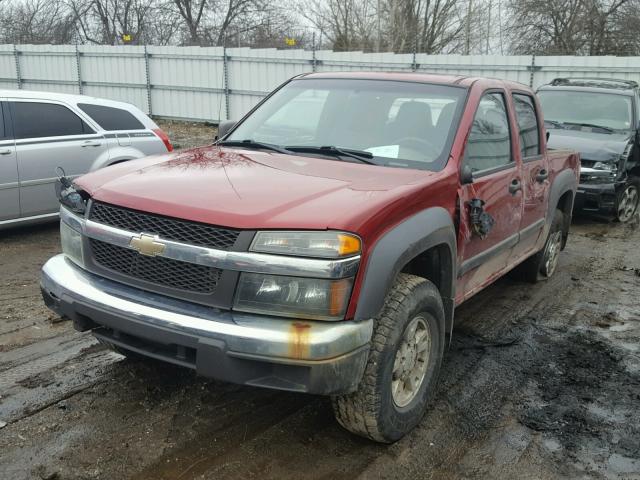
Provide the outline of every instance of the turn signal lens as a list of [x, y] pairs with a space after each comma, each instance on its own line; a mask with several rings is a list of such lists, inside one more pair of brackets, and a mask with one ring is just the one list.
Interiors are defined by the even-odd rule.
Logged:
[[347, 234], [338, 234], [338, 238], [340, 243], [338, 251], [340, 256], [352, 255], [360, 252], [361, 248], [361, 243], [359, 238], [355, 236]]
[[361, 240], [355, 235], [343, 232], [327, 231], [263, 231], [256, 234], [251, 246], [250, 251], [286, 255], [325, 258], [336, 258], [358, 254], [361, 250]]

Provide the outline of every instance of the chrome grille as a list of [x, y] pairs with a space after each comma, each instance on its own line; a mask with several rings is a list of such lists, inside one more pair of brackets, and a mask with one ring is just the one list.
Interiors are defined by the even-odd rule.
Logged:
[[141, 212], [103, 203], [95, 202], [91, 208], [89, 219], [97, 222], [132, 232], [154, 234], [159, 235], [163, 239], [224, 250], [231, 248], [234, 244], [240, 232], [238, 231], [200, 223], [183, 220]]
[[584, 167], [592, 168], [595, 166], [596, 162], [596, 161], [584, 159], [581, 159], [581, 166]]
[[196, 293], [209, 294], [214, 293], [221, 275], [222, 271], [216, 268], [178, 261], [169, 258], [144, 256], [133, 250], [111, 244], [94, 239], [89, 239], [94, 263], [102, 267], [134, 279], [165, 287]]

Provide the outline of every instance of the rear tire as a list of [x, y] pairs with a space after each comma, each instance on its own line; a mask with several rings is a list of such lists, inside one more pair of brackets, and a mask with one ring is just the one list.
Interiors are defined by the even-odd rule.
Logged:
[[563, 246], [563, 236], [564, 214], [560, 209], [555, 210], [550, 230], [543, 248], [514, 269], [515, 276], [525, 281], [532, 283], [536, 283], [541, 280], [549, 278], [552, 276], [557, 268], [560, 252]]
[[618, 195], [616, 203], [616, 219], [621, 223], [625, 223], [631, 220], [637, 213], [640, 200], [640, 178], [636, 177], [630, 177], [622, 191]]
[[378, 317], [374, 319], [374, 329], [369, 357], [363, 378], [356, 392], [347, 395], [332, 397], [332, 403], [336, 419], [345, 428], [355, 434], [383, 443], [391, 443], [403, 437], [420, 422], [437, 383], [443, 352], [443, 345], [441, 327], [444, 323], [444, 310], [439, 291], [431, 282], [423, 278], [407, 274], [400, 274], [386, 298], [385, 303]]

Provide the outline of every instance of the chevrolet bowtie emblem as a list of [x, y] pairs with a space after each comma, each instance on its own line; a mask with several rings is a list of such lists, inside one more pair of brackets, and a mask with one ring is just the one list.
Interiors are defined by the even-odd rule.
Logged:
[[140, 254], [148, 256], [155, 256], [163, 253], [165, 246], [164, 244], [158, 241], [158, 237], [152, 235], [143, 234], [132, 238], [129, 243], [130, 247], [139, 252]]

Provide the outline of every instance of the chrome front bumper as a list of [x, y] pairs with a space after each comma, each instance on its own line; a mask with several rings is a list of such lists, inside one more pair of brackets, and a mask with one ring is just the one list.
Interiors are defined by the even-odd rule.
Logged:
[[326, 394], [344, 393], [355, 390], [364, 371], [372, 332], [372, 320], [361, 322], [346, 321], [330, 322], [287, 319], [223, 311], [150, 293], [99, 277], [78, 267], [61, 254], [49, 260], [42, 269], [41, 287], [46, 304], [59, 314], [71, 318], [78, 330], [92, 329], [97, 336], [123, 348], [156, 358], [192, 368], [206, 376], [233, 382], [287, 390]]

